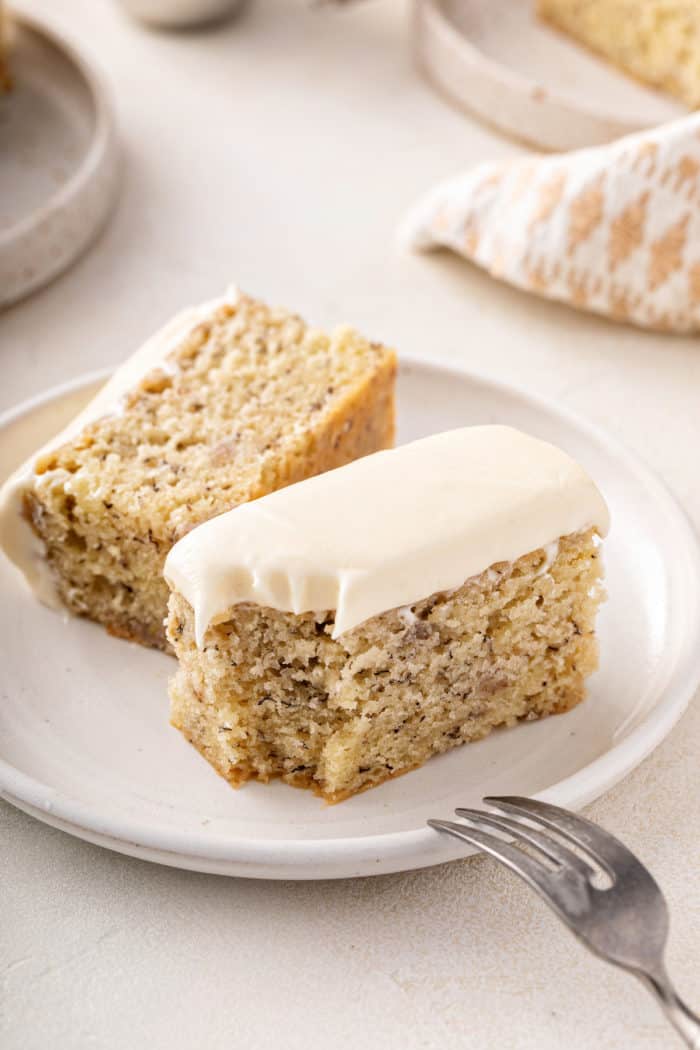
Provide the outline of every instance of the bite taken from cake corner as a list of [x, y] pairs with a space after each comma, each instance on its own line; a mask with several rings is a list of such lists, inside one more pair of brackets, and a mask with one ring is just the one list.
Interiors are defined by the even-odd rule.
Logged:
[[600, 541], [609, 526], [606, 504], [587, 473], [561, 450], [506, 426], [483, 426], [451, 431], [374, 455], [240, 507], [193, 530], [172, 549], [164, 569], [171, 591], [167, 632], [180, 664], [170, 686], [172, 722], [232, 785], [277, 777], [336, 802], [422, 765], [430, 757], [519, 721], [566, 711], [584, 699], [586, 678], [598, 665], [595, 616], [603, 596]]

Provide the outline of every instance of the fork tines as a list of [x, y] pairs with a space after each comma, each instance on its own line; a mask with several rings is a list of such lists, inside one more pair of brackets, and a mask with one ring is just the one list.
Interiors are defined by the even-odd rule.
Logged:
[[[533, 871], [528, 854], [518, 847], [523, 845], [535, 850], [538, 859], [533, 861], [538, 869], [546, 870], [542, 860], [548, 861], [548, 869], [564, 865], [584, 876], [591, 877], [602, 869], [613, 881], [623, 870], [640, 865], [633, 854], [615, 837], [584, 818], [539, 800], [513, 796], [484, 798], [484, 802], [495, 812], [459, 807], [455, 812], [465, 823], [437, 820], [427, 821], [431, 826], [479, 847], [521, 874]], [[519, 845], [515, 847], [503, 838], [490, 834], [492, 830], [500, 833]]]

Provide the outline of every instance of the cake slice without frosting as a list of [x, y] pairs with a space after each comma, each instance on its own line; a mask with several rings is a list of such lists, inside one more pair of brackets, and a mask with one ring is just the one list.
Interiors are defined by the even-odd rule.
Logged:
[[113, 633], [153, 646], [164, 647], [168, 590], [161, 573], [169, 547], [196, 525], [239, 504], [393, 444], [395, 353], [345, 327], [328, 334], [309, 328], [299, 317], [231, 291], [225, 297], [183, 312], [134, 354], [70, 427], [29, 460], [0, 490], [0, 548], [17, 564], [41, 599], [103, 623]]
[[602, 596], [599, 538], [608, 528], [607, 506], [589, 476], [561, 450], [507, 427], [487, 426], [452, 431], [380, 453], [236, 509], [195, 529], [172, 549], [163, 571], [172, 588], [167, 634], [181, 663], [171, 685], [172, 721], [232, 785], [279, 776], [335, 802], [422, 764], [432, 755], [488, 734], [494, 727], [569, 709], [584, 697], [586, 677], [597, 665], [594, 617]]

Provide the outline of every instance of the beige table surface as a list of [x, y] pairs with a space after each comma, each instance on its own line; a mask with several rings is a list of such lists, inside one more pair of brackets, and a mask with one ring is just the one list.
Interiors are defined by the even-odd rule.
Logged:
[[[255, 0], [241, 19], [216, 31], [166, 36], [141, 30], [108, 0], [25, 0], [24, 8], [44, 14], [89, 51], [112, 85], [126, 153], [125, 190], [111, 226], [89, 254], [58, 282], [0, 316], [0, 409], [85, 370], [115, 364], [178, 307], [217, 292], [228, 280], [325, 323], [346, 320], [405, 351], [470, 366], [535, 390], [587, 415], [629, 444], [658, 471], [700, 524], [698, 455], [700, 348], [693, 339], [644, 334], [546, 304], [504, 287], [452, 258], [404, 256], [393, 244], [396, 221], [416, 195], [435, 180], [477, 159], [513, 154], [517, 148], [452, 110], [419, 79], [410, 62], [407, 9], [401, 0], [373, 0], [346, 12], [307, 10], [301, 0]], [[659, 1048], [677, 1045], [640, 985], [588, 956], [524, 888], [484, 858], [405, 875], [312, 884], [254, 882], [179, 872], [115, 855], [67, 837], [0, 803], [0, 1044], [4, 1050], [253, 1047], [257, 1050], [517, 1048]], [[663, 747], [589, 812], [636, 849], [666, 888], [674, 919], [668, 960], [684, 994], [700, 1005], [700, 707], [695, 703]]]

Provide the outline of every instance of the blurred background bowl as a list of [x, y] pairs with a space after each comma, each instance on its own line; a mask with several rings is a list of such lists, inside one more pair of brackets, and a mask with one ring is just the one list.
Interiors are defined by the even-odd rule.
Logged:
[[12, 27], [11, 73], [13, 89], [0, 97], [0, 137], [2, 141], [2, 164], [0, 168], [0, 306], [9, 304], [51, 280], [75, 260], [87, 248], [106, 222], [116, 199], [120, 170], [116, 131], [110, 102], [97, 74], [83, 56], [41, 21], [15, 14]]

